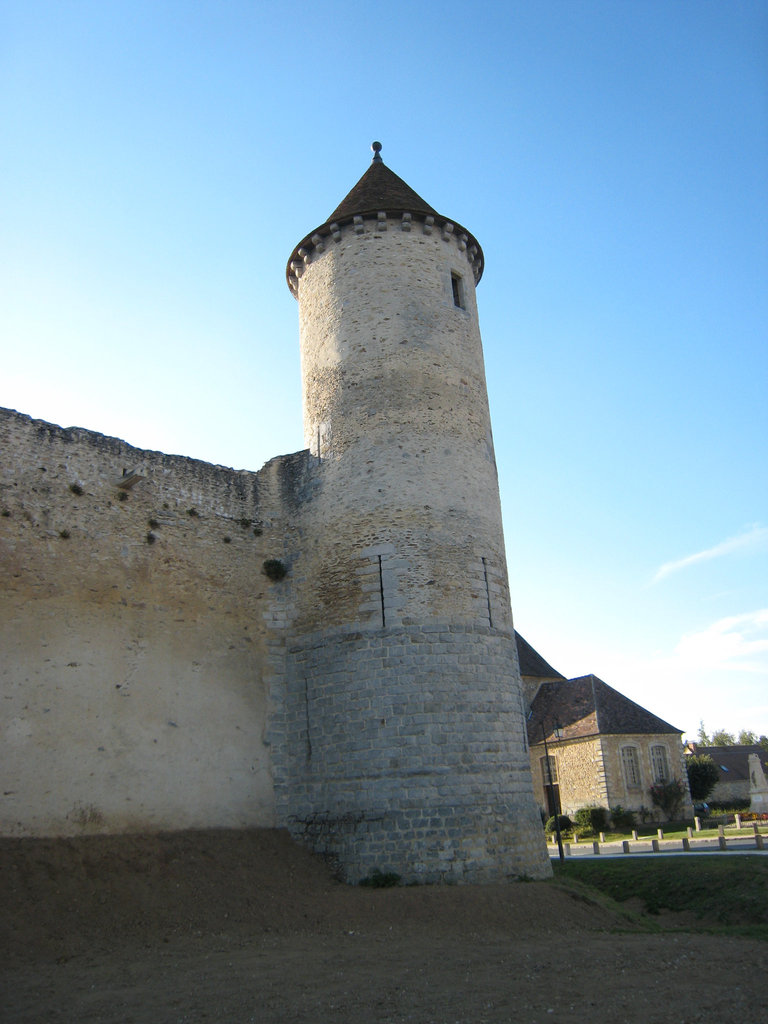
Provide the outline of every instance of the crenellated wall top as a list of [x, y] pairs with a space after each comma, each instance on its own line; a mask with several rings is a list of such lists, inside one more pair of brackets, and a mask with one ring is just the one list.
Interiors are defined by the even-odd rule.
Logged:
[[419, 231], [427, 235], [438, 233], [447, 244], [454, 243], [460, 252], [465, 255], [473, 273], [475, 284], [480, 281], [484, 267], [483, 251], [474, 236], [459, 224], [435, 214], [402, 210], [371, 210], [327, 222], [314, 230], [297, 245], [290, 256], [286, 270], [287, 283], [294, 297], [298, 298], [298, 284], [306, 266], [330, 247], [340, 242], [345, 234], [353, 233], [360, 235], [370, 232], [377, 233], [393, 230], [406, 232]]

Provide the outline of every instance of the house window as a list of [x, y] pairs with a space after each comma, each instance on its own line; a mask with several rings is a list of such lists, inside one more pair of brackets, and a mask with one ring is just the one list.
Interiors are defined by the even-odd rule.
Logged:
[[[543, 782], [544, 786], [557, 785], [559, 781], [558, 776], [557, 759], [550, 754], [549, 759], [546, 757], [540, 757], [540, 762]], [[547, 765], [548, 759], [551, 768], [551, 778]]]
[[639, 761], [637, 748], [630, 746], [621, 747], [621, 758], [622, 766], [625, 782], [627, 789], [637, 789], [641, 788], [641, 779]]
[[454, 305], [459, 308], [465, 309], [464, 294], [464, 289], [462, 277], [458, 274], [452, 271], [451, 276], [451, 282]]
[[653, 778], [655, 783], [667, 783], [670, 778], [666, 746], [655, 745], [650, 747], [651, 763]]

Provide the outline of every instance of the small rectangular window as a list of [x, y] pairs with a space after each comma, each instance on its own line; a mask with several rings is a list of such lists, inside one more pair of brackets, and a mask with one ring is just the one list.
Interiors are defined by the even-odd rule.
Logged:
[[454, 303], [456, 307], [465, 309], [463, 283], [461, 276], [453, 271], [451, 274], [451, 283]]

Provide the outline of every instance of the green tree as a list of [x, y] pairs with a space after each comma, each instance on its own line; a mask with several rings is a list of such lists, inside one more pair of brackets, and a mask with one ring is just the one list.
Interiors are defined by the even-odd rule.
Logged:
[[758, 741], [755, 733], [750, 730], [741, 730], [738, 735], [738, 739], [737, 741], [739, 745], [755, 745]]
[[768, 738], [765, 734], [761, 734], [758, 739], [757, 742], [760, 746], [767, 750], [768, 750]]
[[686, 766], [692, 800], [696, 803], [705, 801], [719, 780], [719, 771], [713, 759], [708, 755], [693, 755], [686, 758]]
[[703, 720], [701, 720], [699, 726], [697, 742], [703, 746], [710, 746], [711, 744], [710, 739], [705, 729], [705, 726]]
[[717, 730], [712, 734], [711, 741], [711, 746], [731, 746], [735, 744], [735, 738], [733, 734], [723, 730]]

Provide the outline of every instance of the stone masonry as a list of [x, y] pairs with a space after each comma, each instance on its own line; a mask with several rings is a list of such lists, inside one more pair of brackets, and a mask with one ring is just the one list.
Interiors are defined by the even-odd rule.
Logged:
[[299, 302], [305, 441], [318, 461], [319, 486], [302, 529], [305, 539], [286, 674], [285, 741], [272, 746], [290, 755], [276, 781], [276, 804], [295, 834], [336, 861], [345, 877], [357, 879], [378, 867], [414, 880], [484, 880], [549, 873], [530, 776], [517, 654], [510, 607], [502, 525], [475, 292], [483, 255], [469, 232], [435, 213], [376, 157], [370, 169], [327, 222], [300, 243], [289, 262], [288, 281]]
[[[2, 684], [6, 712], [0, 826], [5, 834], [38, 835], [185, 827], [280, 825], [334, 863], [342, 877], [355, 882], [378, 868], [415, 881], [467, 881], [546, 876], [550, 871], [531, 779], [475, 293], [484, 263], [479, 245], [466, 230], [440, 216], [379, 160], [375, 162], [329, 220], [300, 243], [289, 261], [288, 282], [299, 301], [306, 451], [272, 460], [256, 474], [141, 450], [84, 430], [55, 427], [7, 410], [0, 413], [3, 450], [0, 509]], [[288, 572], [275, 582], [263, 573], [266, 559], [280, 559]]]

